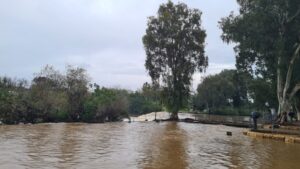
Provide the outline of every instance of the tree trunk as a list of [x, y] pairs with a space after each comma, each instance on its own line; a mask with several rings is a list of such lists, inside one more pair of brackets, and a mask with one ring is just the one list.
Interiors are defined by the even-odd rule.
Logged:
[[282, 74], [281, 69], [280, 67], [282, 63], [281, 64], [282, 60], [281, 62], [282, 58], [280, 56], [278, 59], [277, 67], [278, 65], [277, 70], [277, 96], [279, 104], [278, 110], [278, 114], [279, 116], [282, 111], [281, 109], [283, 104], [282, 105], [283, 101], [283, 85]]
[[178, 113], [179, 112], [172, 112], [170, 116], [170, 120], [174, 121], [178, 121], [179, 120]]
[[297, 104], [295, 104], [295, 107], [297, 115], [297, 119], [299, 122], [300, 118], [300, 112], [299, 108]]
[[[299, 43], [290, 61], [288, 66], [288, 70], [284, 79], [281, 68], [282, 63], [282, 59], [281, 55], [278, 59], [277, 78], [277, 93], [279, 105], [278, 112], [278, 114], [280, 114], [284, 112], [288, 113], [291, 107], [291, 104], [292, 100], [297, 92], [300, 90], [300, 84], [295, 85], [290, 93], [289, 91], [291, 87], [291, 83], [294, 66], [295, 62], [299, 55], [300, 47]], [[283, 85], [284, 83], [284, 87]]]
[[281, 99], [281, 103], [280, 101], [279, 104], [281, 112], [279, 113], [286, 112], [288, 113], [291, 107], [291, 103], [286, 99], [282, 100]]

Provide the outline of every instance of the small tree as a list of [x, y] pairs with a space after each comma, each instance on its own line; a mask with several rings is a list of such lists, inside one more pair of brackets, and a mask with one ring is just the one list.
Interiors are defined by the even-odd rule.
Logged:
[[41, 71], [40, 73], [36, 74], [34, 79], [32, 81], [31, 90], [31, 97], [32, 103], [35, 109], [38, 118], [43, 119], [43, 121], [54, 121], [57, 114], [66, 114], [67, 104], [67, 100], [65, 87], [66, 85], [65, 80], [65, 76], [56, 70], [52, 66], [46, 65]]
[[84, 108], [85, 108], [82, 120], [88, 122], [97, 122], [114, 121], [118, 121], [124, 118], [128, 117], [128, 92], [125, 90], [104, 88], [104, 87], [100, 88], [98, 84], [94, 84], [95, 89], [94, 90], [91, 94], [85, 101]]
[[146, 30], [146, 35], [142, 38], [147, 56], [145, 66], [154, 83], [158, 84], [162, 81], [163, 95], [164, 103], [168, 110], [172, 112], [171, 119], [176, 120], [178, 119], [178, 113], [179, 109], [184, 107], [187, 103], [190, 91], [190, 87], [193, 74], [198, 70], [201, 72], [204, 71], [208, 64], [208, 59], [205, 55], [204, 48], [204, 43], [206, 35], [205, 31], [201, 28], [201, 12], [197, 9], [189, 9], [187, 5], [183, 3], [173, 4], [170, 0], [167, 4], [162, 4], [159, 8], [157, 16], [150, 16], [148, 22], [148, 27]]
[[129, 113], [135, 115], [139, 115], [147, 113], [155, 112], [163, 110], [162, 109], [160, 93], [160, 90], [158, 86], [154, 86], [146, 82], [145, 84], [144, 82], [142, 89], [130, 94], [129, 101]]
[[69, 106], [69, 116], [70, 120], [77, 121], [78, 121], [82, 114], [84, 110], [84, 102], [86, 98], [88, 91], [88, 86], [89, 78], [87, 74], [85, 69], [81, 68], [75, 68], [71, 66], [68, 66], [67, 69], [66, 78], [67, 90], [67, 94]]
[[0, 77], [0, 121], [7, 124], [15, 124], [20, 122], [24, 122], [28, 121], [32, 122], [33, 119], [32, 110], [30, 103], [29, 91], [27, 87], [27, 81], [23, 80], [19, 80], [13, 79], [6, 77]]

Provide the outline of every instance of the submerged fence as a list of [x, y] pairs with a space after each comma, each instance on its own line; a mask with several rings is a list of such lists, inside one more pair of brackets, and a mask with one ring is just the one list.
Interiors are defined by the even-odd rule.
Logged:
[[[193, 120], [201, 122], [213, 123], [228, 124], [235, 124], [245, 126], [250, 126], [252, 122], [252, 120], [250, 116], [237, 116], [223, 115], [205, 114], [201, 114], [183, 113], [179, 113], [179, 119], [184, 120], [192, 119]], [[169, 118], [170, 117], [170, 113], [166, 112], [154, 112], [152, 113], [146, 114], [136, 117], [131, 117], [132, 122], [133, 121], [152, 121], [156, 119], [161, 120], [165, 120]], [[271, 123], [271, 117], [264, 114], [262, 114], [262, 116], [258, 119], [258, 123], [260, 124], [264, 124]]]
[[[251, 117], [249, 116], [233, 116], [223, 115], [205, 114], [189, 114], [189, 117], [186, 118], [191, 118], [197, 121], [206, 122], [223, 123], [242, 124], [247, 125], [251, 125], [252, 121]], [[263, 114], [262, 114], [258, 121], [259, 124], [265, 124], [273, 122], [270, 120], [272, 120], [270, 116]], [[182, 112], [180, 115], [184, 116]]]

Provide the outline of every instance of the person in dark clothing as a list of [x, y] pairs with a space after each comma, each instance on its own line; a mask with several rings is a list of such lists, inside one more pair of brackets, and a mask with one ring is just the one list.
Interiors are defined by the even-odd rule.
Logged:
[[253, 121], [253, 126], [252, 130], [257, 130], [257, 120], [260, 116], [261, 115], [257, 112], [252, 112], [251, 115], [251, 117]]
[[292, 123], [294, 118], [296, 122], [297, 121], [296, 117], [296, 113], [291, 110], [290, 111], [288, 114], [289, 118], [290, 117]]

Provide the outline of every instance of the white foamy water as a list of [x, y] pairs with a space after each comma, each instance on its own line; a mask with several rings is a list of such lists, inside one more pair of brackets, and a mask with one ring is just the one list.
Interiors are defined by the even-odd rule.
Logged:
[[[163, 120], [169, 119], [170, 117], [170, 113], [168, 112], [154, 112], [146, 114], [136, 117], [131, 117], [131, 120], [134, 121], [154, 121], [155, 119], [155, 115], [156, 117], [156, 119]], [[193, 114], [185, 113], [178, 113], [179, 119], [192, 118], [194, 119], [195, 118]], [[125, 121], [128, 121], [128, 119], [125, 119]]]

